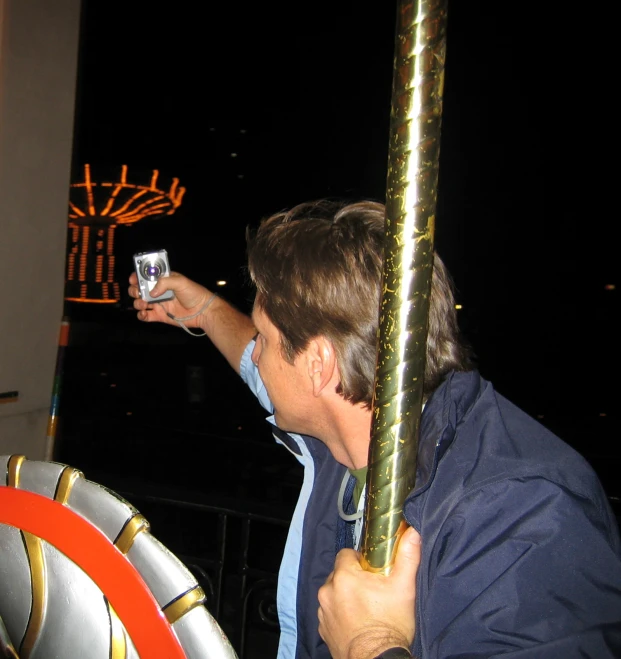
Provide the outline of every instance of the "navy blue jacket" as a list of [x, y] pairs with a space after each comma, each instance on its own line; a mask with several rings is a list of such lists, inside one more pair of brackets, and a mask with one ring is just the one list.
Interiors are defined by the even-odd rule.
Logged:
[[[574, 450], [496, 392], [477, 372], [450, 374], [426, 404], [421, 423], [416, 486], [404, 504], [405, 519], [422, 534], [423, 552], [417, 579], [417, 627], [413, 650], [417, 659], [480, 659], [501, 656], [508, 659], [621, 659], [621, 546], [617, 525], [599, 481], [588, 463]], [[337, 513], [337, 494], [345, 471], [317, 439], [275, 432], [306, 467], [305, 479], [278, 580], [298, 588], [294, 603], [290, 591], [279, 586], [279, 611], [295, 610], [294, 626], [281, 617], [282, 638], [278, 659], [328, 659], [330, 655], [317, 630], [317, 591], [333, 568], [342, 522]], [[261, 400], [261, 392], [242, 374]]]

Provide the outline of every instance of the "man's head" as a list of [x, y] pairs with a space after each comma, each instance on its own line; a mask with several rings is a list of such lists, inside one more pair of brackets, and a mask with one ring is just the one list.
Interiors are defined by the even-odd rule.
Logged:
[[[345, 205], [328, 201], [299, 204], [289, 211], [276, 214], [263, 221], [254, 235], [248, 234], [248, 269], [257, 292], [255, 303], [279, 330], [283, 357], [290, 363], [305, 349], [311, 339], [322, 335], [331, 342], [337, 355], [340, 381], [337, 392], [353, 404], [362, 403], [371, 408], [377, 348], [377, 335], [382, 276], [385, 208], [381, 203], [367, 201]], [[467, 370], [470, 366], [468, 352], [460, 339], [450, 278], [440, 259], [435, 256], [430, 305], [425, 394], [429, 395], [450, 370]]]

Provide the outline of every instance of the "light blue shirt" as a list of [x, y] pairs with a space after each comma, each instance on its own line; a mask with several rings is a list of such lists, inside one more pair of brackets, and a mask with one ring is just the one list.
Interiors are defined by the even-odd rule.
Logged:
[[[314, 481], [314, 463], [307, 447], [301, 436], [290, 432], [290, 437], [295, 441], [301, 451], [301, 455], [293, 454], [304, 468], [303, 483], [290, 526], [278, 575], [277, 598], [277, 605], [280, 628], [280, 635], [277, 659], [291, 659], [295, 657], [297, 645], [297, 597], [299, 568], [302, 546], [303, 522]], [[251, 358], [255, 342], [251, 341], [243, 353], [240, 365], [240, 375], [261, 404], [271, 414], [266, 420], [273, 425], [276, 425], [273, 413], [273, 407], [258, 371]], [[279, 438], [275, 436], [276, 442], [289, 449]]]

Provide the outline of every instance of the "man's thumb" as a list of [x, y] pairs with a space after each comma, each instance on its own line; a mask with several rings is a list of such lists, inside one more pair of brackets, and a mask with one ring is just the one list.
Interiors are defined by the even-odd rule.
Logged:
[[157, 282], [153, 288], [151, 289], [150, 294], [153, 297], [157, 297], [159, 296], [168, 290], [167, 282], [162, 280], [168, 279], [168, 277], [164, 276], [157, 280]]
[[402, 536], [399, 542], [392, 572], [403, 576], [410, 575], [413, 577], [416, 573], [421, 560], [421, 538], [419, 533], [412, 527], [408, 527]]

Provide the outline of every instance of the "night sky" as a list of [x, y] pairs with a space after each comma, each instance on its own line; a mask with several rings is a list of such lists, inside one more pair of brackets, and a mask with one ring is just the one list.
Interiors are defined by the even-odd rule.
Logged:
[[[173, 217], [146, 221], [117, 231], [117, 269], [130, 271], [132, 252], [167, 247], [172, 267], [212, 287], [216, 279], [228, 279], [233, 300], [243, 299], [244, 229], [266, 215], [299, 202], [322, 197], [384, 199], [396, 2], [386, 0], [297, 3], [197, 3], [185, 0], [160, 6], [147, 1], [91, 0], [84, 3], [76, 115], [74, 173], [86, 162], [103, 175], [117, 176], [122, 163], [144, 181], [158, 168], [163, 182], [177, 176], [187, 191], [183, 205]], [[450, 1], [436, 245], [456, 280], [462, 325], [478, 356], [480, 370], [504, 394], [572, 440], [588, 442], [593, 453], [615, 453], [610, 439], [619, 435], [616, 375], [618, 331], [612, 320], [618, 297], [618, 260], [598, 149], [602, 142], [601, 86], [591, 73], [606, 55], [584, 16], [527, 14], [528, 3], [454, 0]]]

